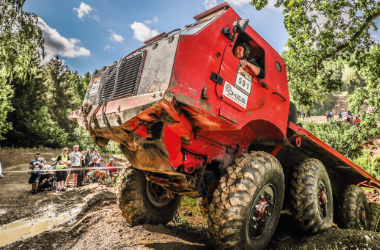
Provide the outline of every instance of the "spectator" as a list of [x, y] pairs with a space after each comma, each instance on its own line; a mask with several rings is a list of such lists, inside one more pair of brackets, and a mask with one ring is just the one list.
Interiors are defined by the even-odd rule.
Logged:
[[[80, 168], [81, 164], [81, 156], [82, 156], [80, 152], [78, 152], [79, 148], [79, 145], [74, 145], [74, 148], [73, 146], [74, 151], [69, 154], [69, 158], [71, 162], [71, 168]], [[68, 186], [68, 184], [72, 175], [74, 175], [73, 187], [75, 189], [78, 176], [79, 171], [77, 170], [71, 170], [66, 181], [66, 186]]]
[[[97, 170], [90, 169], [88, 173], [86, 174], [89, 176], [93, 176], [95, 178], [99, 178], [99, 179], [104, 181], [105, 179], [106, 171], [102, 171], [101, 169]], [[92, 161], [89, 165], [90, 168], [100, 168], [102, 167], [100, 163], [98, 163], [98, 158], [95, 156], [92, 160]]]
[[[117, 169], [115, 168], [111, 169], [108, 169], [111, 179], [112, 182], [114, 182], [114, 180], [117, 174]], [[105, 166], [108, 167], [114, 167], [117, 165], [114, 162], [114, 158], [111, 157], [109, 160], [109, 163]]]
[[[85, 159], [85, 167], [89, 167], [88, 166], [92, 161], [92, 157], [91, 150], [88, 148], [86, 152]], [[89, 179], [89, 176], [86, 174], [90, 171], [86, 170], [85, 169], [84, 176], [84, 182], [87, 183], [88, 183]]]
[[361, 121], [357, 115], [356, 118], [355, 122], [356, 126], [360, 126]]
[[95, 156], [99, 158], [97, 159], [101, 159], [100, 152], [99, 154], [98, 149], [95, 148], [93, 154], [92, 153], [92, 158], [96, 157]]
[[329, 111], [326, 112], [326, 118], [328, 122], [329, 119]]
[[[68, 166], [70, 163], [67, 153], [68, 153], [68, 149], [66, 146], [64, 149], [63, 147], [62, 153], [57, 156], [56, 158], [57, 162], [56, 169], [63, 169], [68, 168]], [[67, 171], [57, 171], [56, 174], [56, 179], [57, 177], [56, 184], [56, 192], [58, 193], [61, 191], [65, 191], [64, 182], [66, 179], [67, 175]]]
[[[32, 172], [29, 180], [29, 184], [32, 184], [32, 194], [36, 194], [37, 193], [38, 183], [40, 179], [41, 175], [41, 172], [39, 171], [37, 172]], [[36, 170], [41, 170], [44, 166], [44, 162], [41, 158], [41, 156], [38, 152], [35, 156], [35, 159], [31, 161], [29, 165], [29, 169]]]
[[[79, 187], [84, 185], [84, 173], [85, 175], [84, 171], [86, 170], [79, 170], [78, 175], [77, 186]], [[85, 166], [85, 159], [86, 151], [82, 151], [81, 154], [81, 168], [85, 168], [86, 164]]]

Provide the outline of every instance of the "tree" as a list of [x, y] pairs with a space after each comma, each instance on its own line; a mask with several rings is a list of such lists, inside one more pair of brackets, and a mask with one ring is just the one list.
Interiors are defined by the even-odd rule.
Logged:
[[[42, 146], [55, 148], [60, 147], [66, 143], [67, 136], [61, 128], [51, 119], [46, 106], [46, 99], [48, 92], [48, 88], [46, 84], [45, 77], [41, 68], [37, 73], [32, 76], [28, 75], [25, 79], [16, 77], [13, 78], [10, 84], [14, 90], [14, 94], [11, 100], [12, 106], [14, 107], [13, 111], [8, 112], [6, 121], [13, 123], [13, 128], [5, 134], [5, 139], [1, 143], [2, 146], [31, 147], [37, 147]], [[35, 59], [33, 63], [38, 64]]]
[[361, 68], [363, 74], [366, 79], [368, 83], [365, 87], [356, 89], [352, 95], [350, 96], [348, 100], [350, 108], [358, 112], [361, 105], [363, 105], [366, 100], [369, 106], [375, 107], [375, 113], [380, 115], [380, 51], [380, 45], [376, 44], [369, 52], [363, 55], [356, 61], [351, 64], [355, 65]]
[[43, 54], [43, 46], [44, 40], [42, 36], [42, 32], [37, 25], [37, 16], [22, 10], [25, 0], [1, 0], [0, 3], [0, 91], [0, 140], [3, 139], [2, 135], [10, 129], [13, 124], [6, 122], [7, 113], [13, 110], [10, 100], [15, 92], [9, 82], [15, 77], [24, 79], [29, 75], [37, 73], [37, 68], [35, 64], [31, 63], [32, 59], [39, 55]]
[[76, 93], [76, 88], [75, 84], [79, 77], [75, 74], [72, 74], [68, 67], [61, 61], [58, 56], [52, 58], [47, 62], [45, 66], [46, 82], [49, 89], [49, 94], [47, 100], [48, 100], [49, 112], [53, 120], [58, 123], [59, 127], [63, 129], [68, 133], [72, 133], [74, 128], [74, 123], [70, 122], [67, 118], [68, 113], [73, 110], [77, 108], [79, 102], [80, 102], [78, 93]]
[[[342, 81], [336, 81], [330, 72], [325, 70], [324, 63], [327, 60], [340, 57], [349, 61], [352, 54], [365, 54], [375, 43], [374, 39], [369, 32], [372, 27], [376, 32], [379, 26], [374, 22], [380, 15], [380, 2], [375, 0], [325, 0], [321, 1], [303, 0], [298, 1], [290, 0], [276, 0], [275, 6], [284, 8], [283, 10], [285, 27], [288, 32], [290, 37], [286, 45], [289, 49], [285, 56], [285, 61], [292, 71], [290, 84], [296, 91], [299, 96], [299, 102], [304, 105], [309, 105], [313, 103], [309, 100], [312, 96], [310, 92], [311, 89], [318, 89], [314, 81], [318, 73], [323, 74], [324, 78], [319, 87], [322, 87], [329, 91], [337, 90], [341, 85]], [[268, 4], [268, 0], [252, 0], [251, 4], [259, 11]]]

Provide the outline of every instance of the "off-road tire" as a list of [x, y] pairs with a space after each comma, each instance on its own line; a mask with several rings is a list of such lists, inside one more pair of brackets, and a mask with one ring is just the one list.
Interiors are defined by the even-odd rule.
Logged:
[[119, 180], [117, 184], [117, 204], [125, 219], [133, 226], [141, 224], [151, 224], [156, 225], [161, 224], [165, 225], [170, 222], [181, 204], [182, 196], [175, 194], [175, 198], [170, 201], [166, 206], [160, 207], [156, 206], [149, 200], [147, 192], [147, 181], [142, 171], [129, 167], [122, 170], [119, 176]]
[[[340, 228], [349, 229], [367, 230], [369, 223], [369, 208], [366, 197], [363, 190], [359, 187], [355, 185], [350, 185], [345, 187], [340, 196], [340, 199], [338, 203], [337, 214], [337, 223]], [[360, 227], [359, 210], [359, 205], [362, 201], [365, 209], [366, 219], [366, 226], [363, 228]]]
[[377, 203], [369, 203], [369, 220], [368, 231], [379, 232], [380, 232], [380, 205]]
[[[227, 168], [227, 173], [221, 178], [218, 186], [214, 193], [214, 198], [209, 207], [209, 211], [207, 235], [211, 240], [213, 246], [217, 249], [264, 249], [272, 236], [277, 225], [279, 219], [283, 201], [285, 187], [283, 170], [279, 162], [276, 158], [265, 152], [253, 151], [249, 153], [245, 153]], [[274, 197], [274, 208], [270, 219], [265, 229], [258, 238], [252, 239], [249, 233], [250, 217], [251, 210], [255, 201], [263, 188], [269, 185], [273, 186], [276, 191]]]
[[[316, 159], [309, 158], [300, 162], [293, 170], [291, 176], [289, 193], [290, 191], [290, 198], [289, 202], [293, 218], [300, 230], [307, 234], [314, 234], [323, 232], [332, 227], [333, 221], [333, 198], [330, 180], [327, 172], [322, 162]], [[322, 207], [319, 204], [318, 191], [319, 193], [318, 183], [322, 180], [324, 183], [326, 188], [327, 204]], [[320, 208], [325, 209], [322, 213], [320, 212]]]

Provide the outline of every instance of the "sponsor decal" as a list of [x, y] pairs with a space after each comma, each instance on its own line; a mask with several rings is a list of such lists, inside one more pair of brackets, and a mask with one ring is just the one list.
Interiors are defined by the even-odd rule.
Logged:
[[243, 68], [239, 67], [238, 69], [237, 76], [235, 82], [235, 87], [242, 91], [243, 92], [247, 95], [250, 96], [252, 86], [253, 76]]
[[246, 108], [247, 103], [248, 99], [248, 96], [244, 93], [230, 84], [226, 81], [225, 82], [225, 83], [223, 91], [223, 97], [224, 95], [227, 99], [228, 98], [239, 105], [245, 108]]
[[98, 91], [100, 84], [101, 77], [97, 78], [94, 81], [90, 91], [90, 96], [95, 95]]

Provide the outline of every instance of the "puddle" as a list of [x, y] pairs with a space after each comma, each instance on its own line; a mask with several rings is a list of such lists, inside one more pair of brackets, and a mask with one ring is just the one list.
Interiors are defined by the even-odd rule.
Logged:
[[0, 227], [0, 247], [12, 242], [19, 240], [22, 238], [25, 239], [34, 236], [43, 232], [49, 230], [55, 226], [63, 223], [67, 221], [72, 220], [75, 216], [79, 214], [81, 210], [81, 206], [79, 206], [63, 213], [57, 214], [52, 211], [50, 213], [46, 213], [41, 217], [33, 219], [25, 219], [16, 221], [9, 224], [4, 225]]

